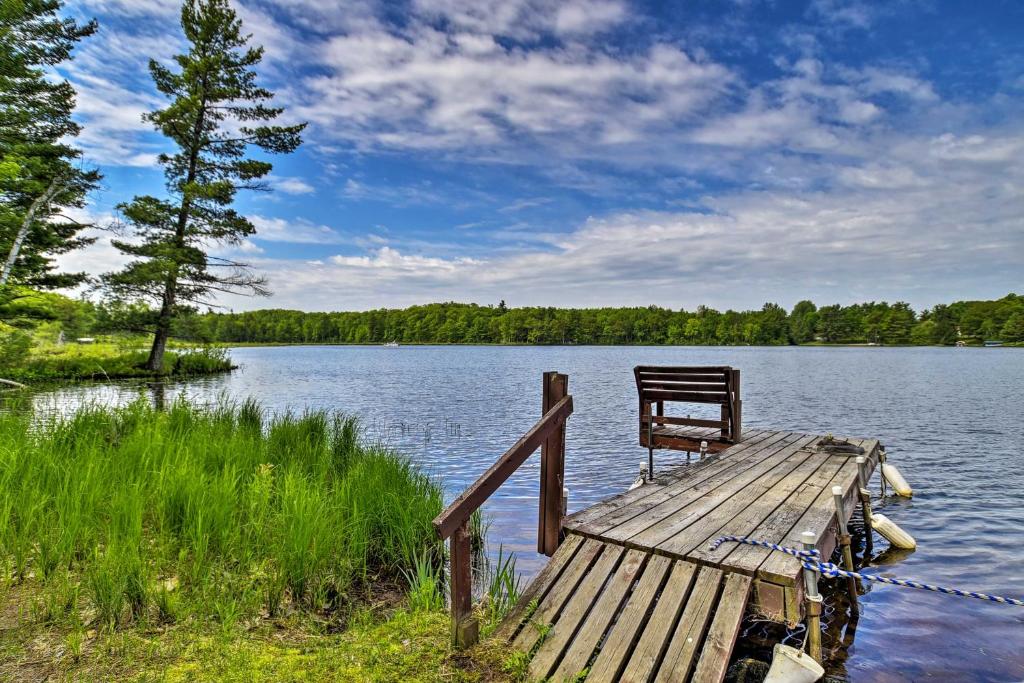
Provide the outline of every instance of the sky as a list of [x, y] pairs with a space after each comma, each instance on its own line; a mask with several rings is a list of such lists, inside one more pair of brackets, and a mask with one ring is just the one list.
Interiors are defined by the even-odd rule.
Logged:
[[[272, 192], [242, 195], [237, 206], [259, 229], [252, 238], [218, 252], [246, 261], [270, 279], [271, 299], [223, 297], [217, 303], [231, 310], [272, 307], [311, 310], [358, 310], [441, 301], [512, 305], [758, 308], [768, 300], [788, 307], [807, 297], [820, 304], [902, 299], [918, 309], [958, 299], [993, 298], [1024, 289], [1024, 6], [1020, 1], [688, 0], [653, 2], [622, 0], [231, 0], [254, 42], [267, 48], [259, 77], [286, 110], [283, 122], [309, 122], [300, 151], [273, 159]], [[106, 177], [83, 216], [103, 227], [115, 223], [117, 203], [164, 190], [156, 155], [168, 148], [141, 115], [166, 104], [151, 84], [146, 65], [184, 51], [177, 0], [69, 0], [64, 12], [101, 25], [60, 71], [78, 90], [79, 146]], [[123, 263], [103, 230], [96, 245], [63, 258], [63, 267], [100, 274]]]

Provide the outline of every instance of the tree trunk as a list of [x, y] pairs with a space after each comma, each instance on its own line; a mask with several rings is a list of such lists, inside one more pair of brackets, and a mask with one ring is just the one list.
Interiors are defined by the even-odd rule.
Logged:
[[[146, 369], [152, 372], [160, 372], [163, 367], [163, 360], [173, 318], [173, 309], [176, 299], [176, 291], [178, 283], [178, 266], [177, 262], [165, 283], [165, 289], [150, 354], [146, 364]], [[196, 178], [199, 150], [199, 142], [206, 112], [206, 98], [204, 94], [192, 133], [192, 143], [189, 154], [189, 162], [185, 185], [190, 185]], [[187, 193], [183, 195], [175, 232], [175, 246], [180, 249], [184, 247], [187, 228], [191, 209], [191, 200]]]
[[163, 368], [163, 360], [171, 327], [176, 290], [176, 278], [171, 278], [166, 284], [160, 312], [157, 322], [152, 346], [146, 365], [146, 369], [155, 373], [161, 372]]
[[20, 252], [22, 246], [37, 212], [42, 207], [46, 207], [62, 186], [59, 178], [53, 177], [46, 191], [32, 202], [23, 220], [13, 243], [7, 259], [0, 274], [0, 286], [6, 285]]

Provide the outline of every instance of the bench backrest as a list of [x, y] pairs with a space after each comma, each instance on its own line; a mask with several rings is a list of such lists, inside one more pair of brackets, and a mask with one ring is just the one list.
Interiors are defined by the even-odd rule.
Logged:
[[[739, 370], [728, 366], [693, 366], [689, 367], [659, 366], [638, 366], [634, 369], [640, 404], [641, 441], [645, 436], [645, 431], [649, 434], [654, 425], [672, 425], [715, 428], [721, 430], [721, 439], [734, 443], [740, 439], [740, 419]], [[718, 404], [722, 407], [719, 420], [664, 416], [664, 402]]]

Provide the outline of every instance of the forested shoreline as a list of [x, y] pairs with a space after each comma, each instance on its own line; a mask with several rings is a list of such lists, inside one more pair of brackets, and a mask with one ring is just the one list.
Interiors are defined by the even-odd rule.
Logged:
[[[293, 310], [267, 309], [236, 313], [210, 312], [179, 318], [175, 336], [194, 342], [290, 344], [368, 344], [385, 342], [455, 344], [706, 345], [779, 345], [820, 343], [843, 344], [942, 345], [999, 340], [1005, 343], [1024, 342], [1024, 297], [1010, 293], [999, 300], [959, 301], [916, 312], [907, 303], [874, 302], [844, 306], [836, 304], [819, 307], [810, 301], [801, 301], [790, 311], [770, 302], [758, 310], [721, 312], [704, 306], [692, 311], [650, 307], [593, 308], [511, 307], [455, 303], [438, 303], [398, 309], [380, 309], [361, 312], [306, 312]], [[124, 324], [117, 320], [141, 314], [107, 309], [99, 312], [98, 326], [113, 331]]]

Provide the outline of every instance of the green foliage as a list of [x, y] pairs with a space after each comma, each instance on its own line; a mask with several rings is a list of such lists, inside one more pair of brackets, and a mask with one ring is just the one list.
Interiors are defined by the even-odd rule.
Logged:
[[1011, 314], [1007, 319], [1000, 331], [1003, 340], [1011, 342], [1024, 342], [1024, 310], [1018, 310]]
[[27, 333], [16, 329], [0, 329], [0, 369], [17, 367], [23, 363], [28, 356], [32, 345], [32, 339]]
[[20, 331], [13, 331], [6, 335], [0, 332], [0, 372], [4, 377], [22, 382], [68, 380], [103, 380], [142, 377], [182, 377], [229, 371], [234, 367], [225, 348], [176, 349], [167, 353], [167, 361], [162, 371], [156, 373], [146, 369], [147, 352], [132, 345], [131, 340], [124, 340], [119, 344], [104, 343], [88, 344], [66, 343], [62, 345], [32, 343], [31, 337]]
[[[5, 284], [18, 283], [43, 288], [71, 286], [84, 280], [84, 274], [56, 274], [54, 257], [93, 241], [78, 234], [87, 226], [62, 217], [68, 208], [83, 208], [87, 193], [99, 184], [98, 172], [81, 167], [81, 152], [70, 144], [81, 128], [72, 118], [76, 95], [69, 82], [54, 77], [53, 68], [68, 61], [76, 44], [96, 31], [95, 21], [84, 24], [59, 16], [64, 4], [58, 0], [6, 0], [0, 3], [0, 263], [14, 256], [13, 267]], [[36, 203], [34, 217], [28, 213]]]
[[443, 581], [436, 565], [436, 560], [432, 559], [428, 553], [421, 553], [415, 556], [413, 569], [404, 572], [409, 585], [408, 601], [409, 609], [415, 612], [428, 611], [439, 611], [445, 609], [445, 591]]
[[498, 556], [492, 565], [488, 562], [486, 576], [487, 590], [483, 602], [484, 615], [483, 633], [487, 634], [497, 627], [505, 616], [517, 602], [521, 593], [521, 576], [516, 569], [516, 559], [514, 553], [505, 554], [503, 547], [499, 546]]
[[236, 245], [256, 231], [251, 221], [232, 208], [239, 189], [268, 189], [262, 180], [273, 168], [266, 160], [245, 157], [250, 147], [272, 154], [290, 153], [300, 145], [304, 124], [291, 126], [270, 125], [284, 110], [266, 105], [274, 93], [257, 85], [255, 68], [262, 60], [263, 48], [249, 46], [242, 25], [227, 0], [186, 0], [181, 10], [181, 25], [189, 50], [174, 57], [175, 71], [152, 59], [148, 66], [156, 89], [170, 101], [166, 107], [147, 114], [145, 118], [174, 145], [174, 153], [162, 155], [168, 199], [140, 195], [118, 207], [134, 231], [134, 240], [113, 241], [114, 246], [133, 259], [122, 271], [103, 276], [106, 287], [113, 297], [128, 301], [145, 300], [159, 305], [153, 346], [147, 363], [151, 370], [160, 370], [173, 319], [182, 313], [182, 305], [205, 303], [218, 292], [268, 294], [263, 279], [252, 274], [245, 264], [209, 255], [211, 245]]
[[410, 571], [425, 572], [417, 563], [425, 552], [436, 558], [442, 552], [430, 523], [443, 506], [439, 487], [394, 453], [353, 442], [351, 421], [319, 412], [271, 417], [264, 432], [262, 411], [252, 402], [198, 409], [179, 400], [162, 412], [141, 401], [121, 408], [86, 407], [67, 417], [42, 419], [19, 413], [0, 414], [0, 563], [12, 568], [16, 581], [39, 580], [45, 586], [70, 572], [82, 577], [82, 592], [106, 629], [152, 619], [168, 623], [189, 615], [215, 619], [225, 627], [267, 610], [275, 616], [293, 608], [330, 612], [349, 601], [356, 587], [372, 580], [398, 581]]
[[575, 344], [604, 344], [771, 345], [813, 343], [952, 344], [958, 339], [957, 328], [966, 339], [997, 338], [1008, 323], [1007, 341], [1019, 335], [1020, 318], [1010, 321], [1015, 311], [1024, 317], [1024, 298], [1011, 294], [997, 301], [961, 302], [937, 306], [918, 315], [905, 302], [818, 306], [809, 301], [800, 301], [789, 314], [782, 307], [770, 303], [755, 311], [718, 311], [705, 307], [675, 311], [657, 307], [573, 309], [542, 307], [513, 308], [451, 303], [432, 304], [401, 309], [324, 313], [274, 309], [225, 314], [211, 312], [191, 318], [181, 331], [204, 341], [240, 343], [383, 343], [394, 340], [405, 343]]

